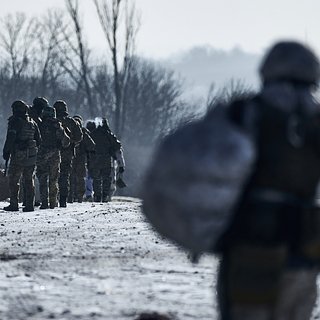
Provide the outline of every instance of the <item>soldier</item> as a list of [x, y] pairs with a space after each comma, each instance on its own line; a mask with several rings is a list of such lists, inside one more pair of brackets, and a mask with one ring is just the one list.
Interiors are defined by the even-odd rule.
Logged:
[[90, 135], [89, 130], [83, 127], [83, 120], [81, 116], [77, 115], [73, 117], [78, 123], [82, 127], [83, 138], [81, 142], [76, 146], [75, 151], [75, 157], [73, 157], [71, 178], [70, 193], [68, 201], [72, 202], [75, 201], [81, 203], [86, 190], [85, 184], [86, 170], [86, 165], [88, 160], [88, 156], [95, 150], [95, 144]]
[[320, 107], [313, 97], [312, 92], [319, 80], [320, 70], [318, 60], [309, 49], [296, 42], [281, 42], [274, 46], [267, 54], [260, 68], [260, 73], [263, 83], [262, 91], [252, 101], [244, 102], [230, 110], [230, 116], [237, 125], [244, 126], [248, 118], [244, 116], [250, 109], [255, 111], [257, 158], [254, 170], [247, 184], [230, 228], [221, 240], [222, 250], [222, 258], [218, 281], [218, 299], [223, 320], [271, 319], [284, 319], [306, 320], [310, 318], [316, 300], [317, 288], [316, 282], [320, 258], [320, 238], [319, 209], [316, 203], [316, 191], [320, 176]]
[[80, 143], [82, 139], [82, 131], [80, 125], [72, 118], [68, 116], [68, 110], [66, 102], [62, 100], [59, 100], [54, 103], [53, 107], [55, 108], [58, 121], [61, 121], [63, 127], [70, 138], [70, 145], [66, 148], [62, 148], [61, 151], [60, 178], [59, 176], [59, 203], [60, 207], [66, 207], [67, 199], [69, 191], [70, 185], [70, 177], [72, 166], [72, 160], [74, 156], [75, 152], [75, 148], [76, 144]]
[[[95, 202], [107, 202], [111, 200], [110, 188], [111, 186], [111, 161], [113, 161], [112, 157], [121, 149], [121, 144], [116, 137], [111, 131], [108, 124], [107, 119], [103, 119], [102, 124], [95, 129], [91, 134], [91, 136], [94, 141], [96, 145], [93, 165], [92, 168], [93, 179], [94, 199]], [[120, 171], [124, 172], [124, 167], [121, 167]]]
[[[93, 199], [93, 188], [92, 169], [92, 165], [94, 162], [94, 152], [90, 152], [88, 155], [87, 162], [87, 170], [86, 183], [85, 181], [86, 188], [85, 195], [86, 201], [92, 201]], [[96, 123], [93, 121], [88, 121], [86, 125], [86, 127], [90, 134], [96, 129]]]
[[9, 118], [7, 134], [3, 152], [3, 157], [6, 162], [10, 159], [9, 170], [8, 175], [9, 179], [10, 197], [10, 205], [3, 209], [7, 211], [18, 211], [18, 204], [19, 182], [21, 177], [22, 177], [26, 191], [25, 207], [23, 209], [24, 212], [34, 211], [34, 172], [38, 148], [41, 141], [41, 136], [37, 124], [27, 115], [28, 107], [25, 102], [18, 100], [13, 103], [12, 106], [13, 115]]
[[[40, 209], [48, 209], [50, 203], [50, 209], [54, 209], [57, 204], [58, 182], [61, 158], [60, 155], [60, 149], [69, 147], [70, 139], [58, 119], [56, 119], [56, 113], [54, 107], [47, 106], [43, 108], [42, 117], [42, 121], [39, 126], [42, 139], [37, 158], [37, 175], [40, 185], [40, 194], [41, 204]], [[49, 205], [48, 203], [48, 195], [49, 196]]]
[[310, 49], [296, 42], [279, 42], [267, 54], [259, 68], [263, 84], [260, 92], [252, 97], [245, 97], [227, 104], [218, 104], [201, 120], [186, 125], [164, 139], [155, 155], [144, 184], [143, 197], [143, 208], [147, 218], [159, 232], [197, 255], [207, 251], [221, 256], [217, 285], [218, 303], [222, 320], [309, 320], [317, 297], [317, 277], [320, 261], [320, 211], [317, 193], [320, 176], [320, 105], [314, 98], [313, 94], [320, 77], [319, 61]]

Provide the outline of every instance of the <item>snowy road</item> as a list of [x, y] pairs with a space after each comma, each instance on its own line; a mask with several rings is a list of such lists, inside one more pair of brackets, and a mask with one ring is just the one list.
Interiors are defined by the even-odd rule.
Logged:
[[[214, 273], [217, 262], [213, 257], [203, 257], [198, 265], [193, 266], [184, 253], [157, 237], [145, 222], [140, 212], [141, 201], [130, 198], [118, 198], [111, 203], [94, 205], [90, 203], [68, 205], [68, 209], [38, 210], [32, 213], [11, 213], [1, 212], [0, 235], [0, 320], [36, 319], [135, 319], [140, 313], [154, 311], [172, 316], [179, 320], [198, 319], [215, 319], [213, 286], [214, 282]], [[1, 208], [7, 203], [0, 203]]]

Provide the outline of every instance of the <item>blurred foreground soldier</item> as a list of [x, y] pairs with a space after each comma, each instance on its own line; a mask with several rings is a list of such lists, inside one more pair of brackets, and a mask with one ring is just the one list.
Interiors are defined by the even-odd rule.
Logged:
[[9, 179], [10, 197], [10, 205], [3, 209], [7, 211], [18, 211], [18, 204], [19, 183], [21, 176], [26, 190], [25, 206], [23, 209], [24, 212], [34, 211], [34, 172], [38, 148], [41, 139], [39, 130], [37, 125], [27, 114], [28, 108], [24, 101], [18, 100], [11, 105], [13, 114], [9, 119], [7, 135], [3, 151], [3, 157], [6, 162], [10, 159], [8, 175]]
[[54, 209], [57, 205], [58, 183], [60, 168], [61, 157], [60, 156], [60, 149], [69, 147], [70, 139], [66, 133], [58, 119], [56, 119], [56, 113], [54, 108], [48, 105], [43, 109], [42, 116], [42, 121], [39, 126], [42, 139], [37, 158], [37, 175], [40, 185], [40, 194], [41, 204], [40, 209], [48, 209], [46, 208]]
[[80, 203], [82, 202], [86, 189], [85, 183], [86, 171], [86, 166], [88, 159], [90, 155], [95, 149], [95, 144], [90, 135], [89, 130], [83, 127], [83, 120], [81, 116], [77, 115], [73, 117], [78, 123], [82, 127], [83, 138], [81, 142], [76, 146], [75, 151], [75, 155], [73, 159], [72, 166], [71, 180], [70, 191], [68, 202], [76, 201]]
[[[87, 161], [87, 173], [85, 182], [85, 186], [86, 190], [85, 193], [85, 197], [86, 201], [93, 201], [93, 184], [92, 171], [94, 160], [94, 152], [90, 152], [87, 156], [88, 156]], [[90, 134], [96, 129], [96, 123], [93, 121], [88, 121], [86, 125], [86, 127]]]
[[[111, 200], [111, 161], [113, 161], [113, 157], [121, 150], [121, 144], [114, 134], [111, 131], [108, 124], [107, 119], [103, 119], [102, 125], [97, 127], [91, 134], [91, 136], [95, 143], [96, 144], [95, 149], [94, 160], [92, 164], [93, 185], [94, 193], [94, 202], [107, 202]], [[119, 167], [119, 171], [124, 172], [124, 161], [123, 166]]]
[[80, 143], [82, 139], [82, 131], [80, 125], [72, 118], [68, 114], [68, 110], [66, 102], [59, 100], [54, 103], [53, 107], [55, 108], [56, 112], [57, 119], [61, 122], [63, 127], [68, 135], [70, 139], [70, 145], [66, 148], [62, 148], [61, 151], [60, 178], [59, 176], [59, 203], [60, 207], [67, 207], [67, 198], [69, 193], [70, 185], [70, 177], [72, 166], [72, 160], [74, 156], [75, 152], [75, 148], [76, 144]]
[[195, 253], [211, 252], [222, 255], [217, 284], [218, 302], [222, 320], [309, 320], [316, 301], [317, 289], [316, 282], [320, 260], [320, 211], [316, 203], [316, 191], [320, 176], [320, 105], [313, 99], [312, 91], [319, 80], [320, 70], [318, 60], [309, 49], [296, 42], [281, 42], [274, 46], [266, 56], [260, 68], [260, 73], [263, 83], [261, 92], [251, 99], [240, 100], [223, 107], [218, 106], [204, 119], [180, 129], [164, 141], [154, 161], [146, 180], [144, 194], [144, 212], [158, 231]]

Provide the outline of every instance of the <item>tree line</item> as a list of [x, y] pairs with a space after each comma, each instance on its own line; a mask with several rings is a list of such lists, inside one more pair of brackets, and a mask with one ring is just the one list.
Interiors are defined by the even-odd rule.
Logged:
[[136, 38], [140, 25], [139, 16], [133, 2], [126, 0], [92, 0], [104, 35], [108, 50], [102, 57], [95, 56], [88, 43], [82, 19], [82, 13], [79, 0], [65, 0], [65, 9], [50, 10], [42, 16], [31, 17], [19, 12], [7, 15], [1, 19], [0, 36], [0, 98], [1, 112], [0, 125], [4, 127], [11, 112], [10, 105], [14, 100], [22, 99], [30, 103], [35, 96], [45, 96], [51, 102], [60, 99], [66, 100], [71, 114], [80, 114], [86, 119], [93, 119], [97, 117], [107, 117], [114, 131], [128, 148], [127, 159], [133, 164], [136, 160], [135, 150], [130, 151], [134, 146], [147, 150], [154, 145], [158, 138], [165, 134], [176, 124], [180, 117], [189, 107], [181, 97], [182, 91], [182, 83], [178, 76], [154, 62], [146, 60], [136, 55]]

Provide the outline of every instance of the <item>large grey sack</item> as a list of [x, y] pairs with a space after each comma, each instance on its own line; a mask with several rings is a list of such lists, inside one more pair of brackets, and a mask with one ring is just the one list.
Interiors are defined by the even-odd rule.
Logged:
[[186, 125], [164, 139], [157, 151], [146, 175], [143, 190], [143, 211], [149, 221], [160, 234], [170, 239], [193, 253], [212, 252], [217, 241], [231, 222], [234, 211], [245, 184], [252, 171], [256, 153], [252, 136], [230, 121], [224, 108], [216, 108], [216, 111], [212, 112], [202, 120]]

